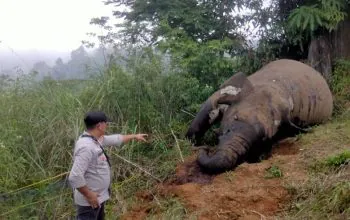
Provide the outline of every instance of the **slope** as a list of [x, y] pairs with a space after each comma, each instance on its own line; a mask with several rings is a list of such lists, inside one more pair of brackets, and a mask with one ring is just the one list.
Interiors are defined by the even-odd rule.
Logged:
[[[314, 128], [311, 133], [304, 135], [286, 139], [276, 144], [269, 158], [259, 163], [244, 163], [232, 171], [215, 176], [209, 176], [201, 173], [194, 162], [195, 154], [188, 158], [184, 163], [178, 164], [176, 171], [176, 175], [164, 183], [155, 186], [152, 190], [141, 192], [136, 195], [137, 201], [131, 209], [123, 215], [122, 219], [257, 219], [299, 219], [307, 217], [314, 219], [330, 218], [335, 219], [349, 219], [350, 213], [349, 207], [350, 201], [341, 195], [350, 193], [350, 188], [346, 184], [339, 187], [338, 185], [349, 180], [349, 165], [344, 165], [350, 157], [346, 152], [350, 145], [350, 122], [348, 114], [344, 114], [331, 122]], [[332, 206], [326, 202], [333, 197], [336, 197]], [[346, 157], [336, 156], [340, 154]], [[326, 207], [322, 207], [324, 202]]]

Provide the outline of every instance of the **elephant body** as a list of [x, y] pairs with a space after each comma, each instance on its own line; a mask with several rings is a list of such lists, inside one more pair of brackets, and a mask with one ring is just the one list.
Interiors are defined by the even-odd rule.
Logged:
[[218, 145], [212, 154], [201, 148], [197, 160], [203, 170], [209, 172], [221, 172], [231, 169], [247, 157], [250, 153], [263, 148], [265, 143], [274, 138], [284, 128], [292, 127], [302, 130], [306, 127], [326, 122], [331, 116], [333, 109], [333, 101], [331, 92], [324, 78], [315, 70], [306, 64], [292, 60], [282, 59], [270, 63], [248, 77], [241, 73], [236, 74], [226, 81], [202, 106], [188, 130], [186, 137], [198, 142], [213, 123], [220, 121], [220, 127], [218, 133]]

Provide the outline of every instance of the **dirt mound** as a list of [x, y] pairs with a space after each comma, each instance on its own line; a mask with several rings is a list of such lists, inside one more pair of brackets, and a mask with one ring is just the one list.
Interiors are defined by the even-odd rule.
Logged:
[[[290, 198], [288, 191], [284, 186], [287, 180], [300, 181], [305, 180], [306, 176], [306, 172], [300, 165], [300, 159], [297, 157], [300, 150], [298, 146], [294, 144], [293, 139], [288, 139], [273, 148], [272, 156], [267, 160], [257, 163], [250, 164], [244, 163], [237, 167], [234, 171], [227, 172], [216, 176], [212, 176], [202, 173], [195, 161], [195, 156], [190, 157], [185, 163], [178, 165], [176, 172], [176, 177], [168, 182], [157, 186], [157, 195], [166, 196], [176, 196], [184, 205], [189, 213], [196, 215], [198, 220], [215, 219], [267, 219], [276, 215], [284, 206]], [[138, 196], [144, 201], [142, 208], [133, 209], [126, 215], [124, 219], [143, 219], [146, 214], [150, 208], [150, 203], [153, 198], [148, 192]], [[275, 178], [267, 178], [268, 170], [272, 167], [277, 167], [283, 175]], [[142, 218], [132, 218], [137, 216]]]
[[283, 202], [287, 197], [287, 191], [280, 185], [276, 179], [266, 179], [262, 176], [264, 172], [262, 172], [270, 166], [267, 164], [256, 164], [252, 165], [244, 164], [234, 172], [229, 172], [216, 177], [211, 184], [202, 185], [197, 183], [188, 183], [180, 185], [165, 186], [168, 191], [173, 193], [180, 198], [187, 208], [192, 211], [200, 212], [199, 219], [238, 219], [245, 216], [257, 215], [257, 219], [261, 219], [259, 213], [269, 216], [273, 214], [280, 208], [279, 204]]
[[199, 165], [196, 162], [196, 156], [195, 154], [190, 157], [183, 163], [178, 165], [176, 169], [176, 174], [174, 178], [169, 180], [168, 183], [169, 184], [173, 185], [171, 184], [179, 185], [187, 183], [193, 183], [206, 184], [211, 183], [215, 176], [209, 175], [205, 173], [201, 172]]

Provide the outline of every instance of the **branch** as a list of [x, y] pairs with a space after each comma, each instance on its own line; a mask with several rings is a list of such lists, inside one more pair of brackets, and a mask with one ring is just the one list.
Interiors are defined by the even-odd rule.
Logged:
[[113, 154], [118, 157], [118, 158], [131, 165], [137, 168], [148, 175], [154, 179], [159, 182], [163, 182], [160, 179], [152, 175], [151, 173], [144, 169], [140, 166], [128, 160], [121, 156], [116, 153], [111, 153]]

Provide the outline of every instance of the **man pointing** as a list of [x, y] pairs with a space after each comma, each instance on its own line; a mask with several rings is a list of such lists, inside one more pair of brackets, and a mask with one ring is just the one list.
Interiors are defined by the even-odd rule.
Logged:
[[88, 112], [85, 116], [84, 121], [86, 129], [76, 142], [74, 148], [73, 163], [68, 180], [74, 190], [74, 202], [77, 208], [77, 220], [104, 219], [104, 207], [105, 203], [110, 197], [109, 190], [111, 177], [110, 172], [110, 165], [108, 155], [104, 152], [104, 147], [109, 146], [121, 146], [131, 140], [144, 141], [147, 134], [135, 134], [123, 135], [121, 134], [105, 135], [108, 120], [106, 115], [102, 112]]

